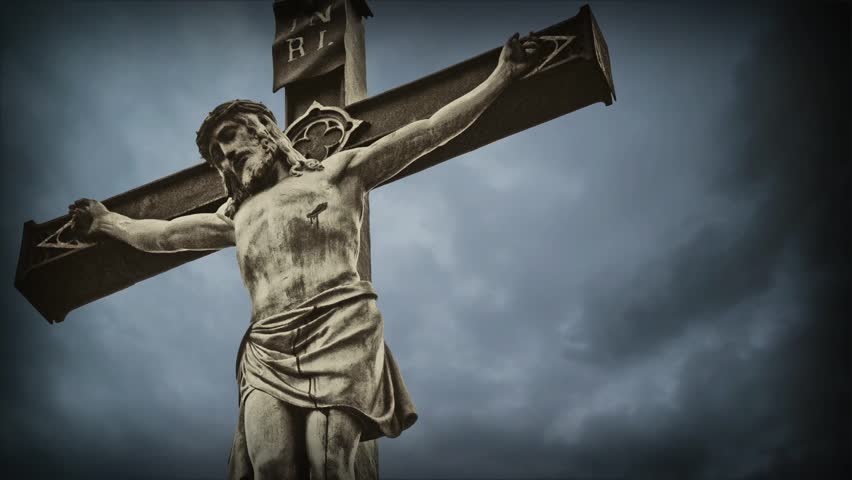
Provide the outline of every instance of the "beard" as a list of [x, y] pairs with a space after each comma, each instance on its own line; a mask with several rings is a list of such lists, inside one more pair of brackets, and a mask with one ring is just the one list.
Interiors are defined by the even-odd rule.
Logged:
[[271, 151], [264, 156], [260, 162], [256, 164], [248, 171], [249, 175], [248, 179], [244, 182], [241, 189], [244, 195], [244, 199], [256, 194], [270, 187], [276, 183], [277, 177], [275, 167], [279, 160]]
[[279, 161], [279, 157], [277, 150], [275, 154], [269, 153], [257, 164], [251, 170], [245, 183], [238, 174], [232, 171], [220, 171], [224, 181], [227, 192], [234, 202], [233, 209], [228, 216], [232, 216], [241, 203], [256, 194], [273, 186], [277, 180], [275, 165]]

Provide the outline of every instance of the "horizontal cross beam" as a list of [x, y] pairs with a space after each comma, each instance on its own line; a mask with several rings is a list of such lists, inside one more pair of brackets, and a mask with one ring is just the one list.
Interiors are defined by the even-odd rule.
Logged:
[[[509, 87], [472, 126], [450, 142], [419, 159], [397, 175], [394, 181], [533, 126], [599, 102], [610, 105], [615, 97], [606, 44], [589, 7], [584, 5], [576, 16], [537, 33], [551, 44], [540, 70]], [[85, 248], [63, 250], [38, 247], [39, 243], [62, 227], [70, 218], [66, 215], [40, 224], [25, 222], [15, 286], [50, 323], [62, 321], [71, 310], [212, 252], [145, 253], [110, 238]], [[347, 148], [366, 146], [412, 121], [427, 118], [443, 106], [466, 93], [486, 79], [496, 65], [500, 49], [498, 48], [410, 83], [347, 106], [346, 112], [365, 123], [350, 136]], [[199, 164], [103, 201], [109, 209], [133, 218], [169, 219], [192, 213], [213, 212], [227, 198], [218, 173], [205, 164]]]

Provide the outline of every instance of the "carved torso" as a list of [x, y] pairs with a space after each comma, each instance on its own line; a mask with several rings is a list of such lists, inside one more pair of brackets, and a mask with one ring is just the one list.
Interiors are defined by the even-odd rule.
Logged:
[[307, 171], [300, 177], [287, 176], [274, 186], [257, 194], [243, 203], [234, 218], [237, 256], [242, 276], [252, 300], [253, 319], [259, 319], [285, 311], [290, 307], [329, 288], [359, 280], [356, 268], [365, 191], [356, 177], [341, 177], [339, 165], [344, 161], [343, 153], [324, 161], [325, 171]]

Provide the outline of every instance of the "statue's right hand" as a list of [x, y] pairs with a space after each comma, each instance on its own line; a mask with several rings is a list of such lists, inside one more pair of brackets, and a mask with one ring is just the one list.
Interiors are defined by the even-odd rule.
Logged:
[[102, 203], [91, 199], [82, 198], [77, 200], [72, 204], [68, 206], [69, 212], [72, 216], [73, 229], [84, 237], [90, 237], [100, 232], [99, 224], [99, 220], [110, 212]]

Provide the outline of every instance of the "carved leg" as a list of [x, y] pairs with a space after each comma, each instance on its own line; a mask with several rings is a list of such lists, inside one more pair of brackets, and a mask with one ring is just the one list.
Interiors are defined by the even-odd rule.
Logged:
[[254, 480], [280, 479], [307, 480], [308, 476], [305, 447], [305, 417], [303, 411], [287, 404], [259, 390], [254, 390], [245, 401], [245, 424], [246, 442], [254, 473]]
[[348, 412], [342, 409], [310, 410], [307, 415], [306, 429], [307, 441], [307, 452], [311, 470], [311, 480], [355, 480], [355, 461], [360, 439], [360, 423], [358, 419]]

